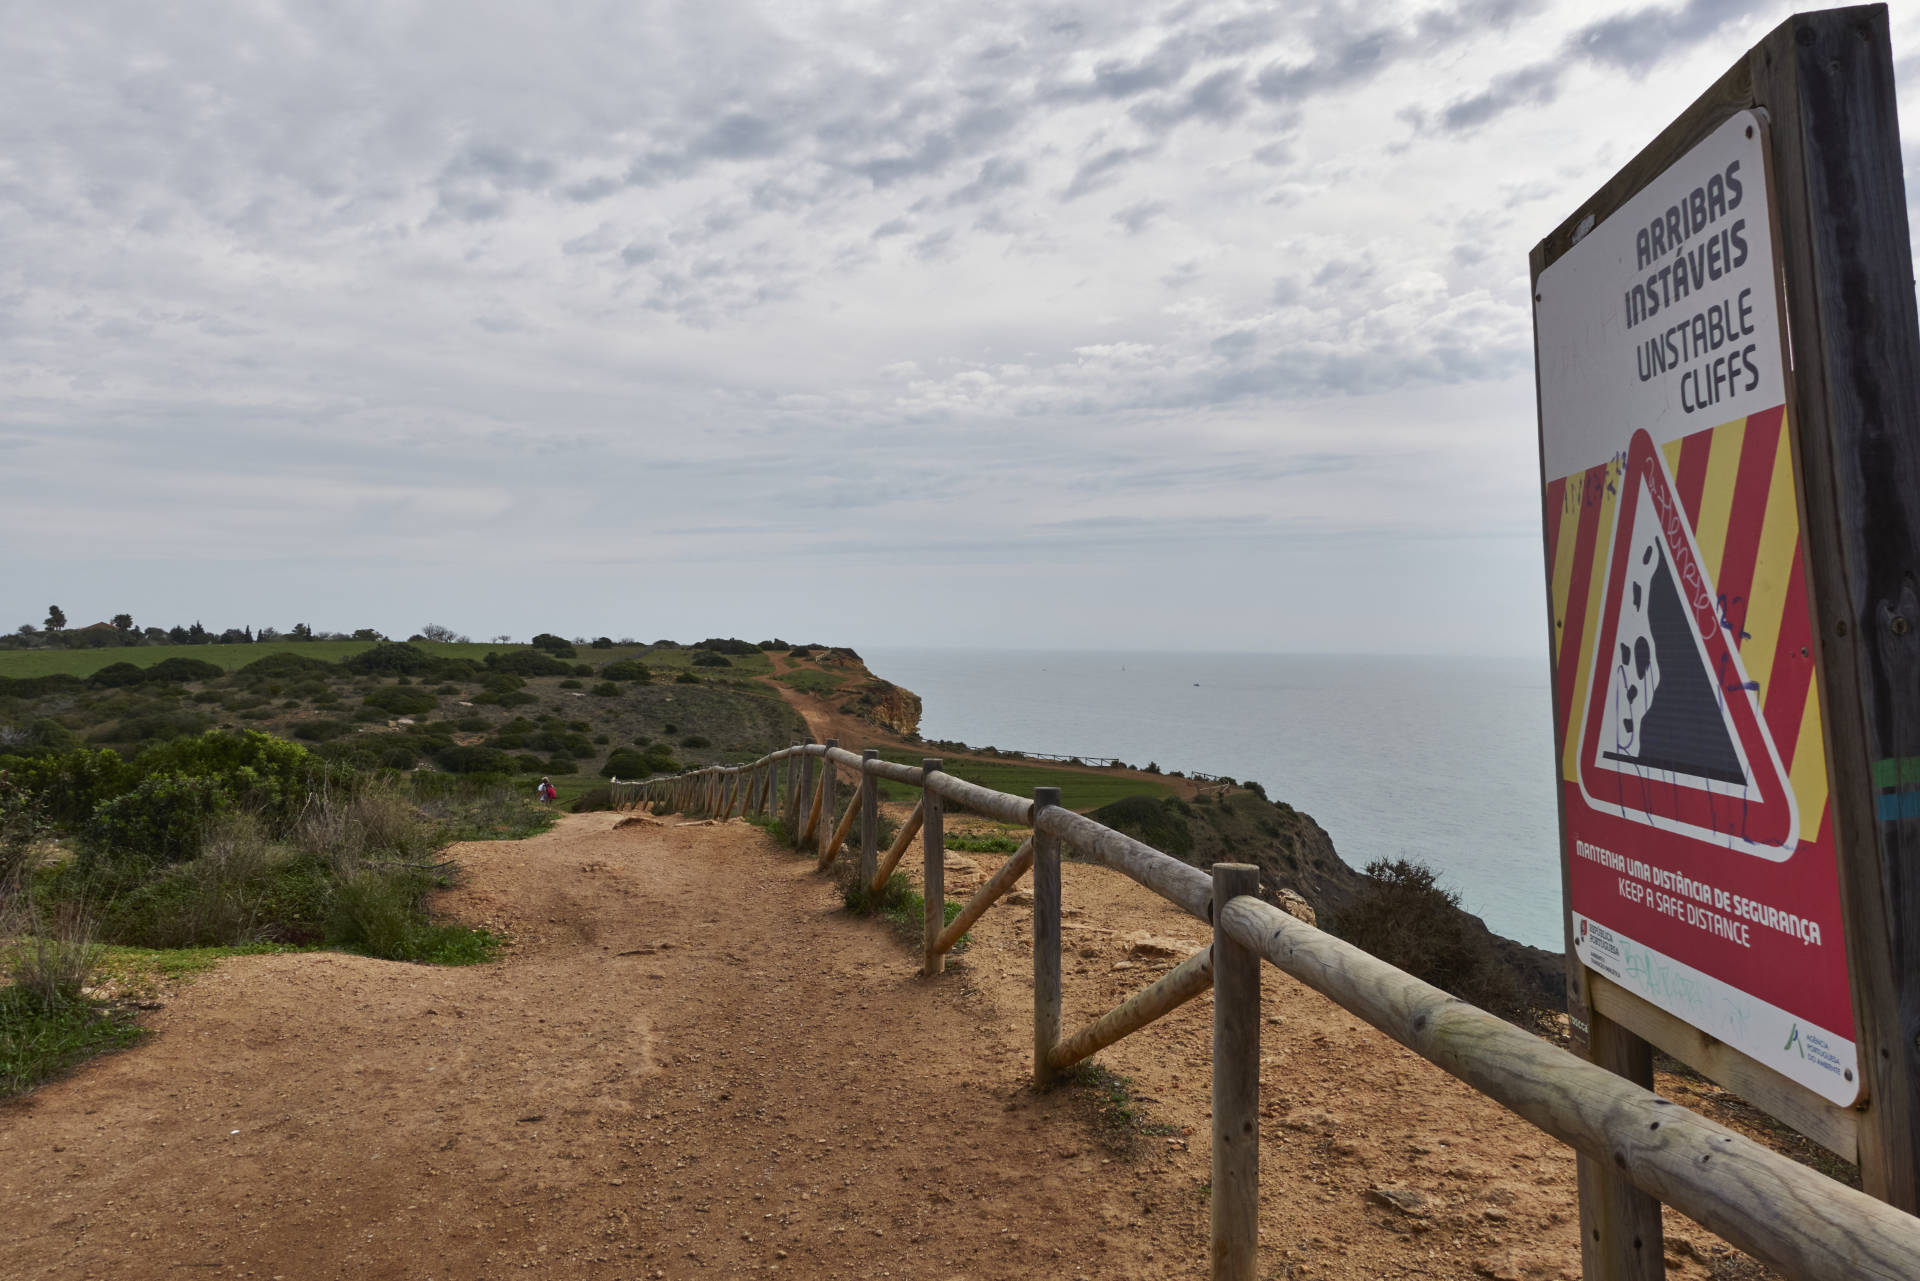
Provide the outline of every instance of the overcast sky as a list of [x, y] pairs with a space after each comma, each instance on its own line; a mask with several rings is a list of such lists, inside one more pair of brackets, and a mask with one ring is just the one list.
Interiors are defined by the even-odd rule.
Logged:
[[[1703, 0], [1645, 7], [1511, 0], [1440, 3], [969, 3], [404, 4], [321, 5], [8, 4], [0, 60], [0, 583], [9, 628], [60, 604], [77, 625], [129, 610], [140, 623], [415, 630], [434, 621], [471, 633], [815, 639], [860, 644], [1544, 653], [1527, 251], [1790, 9], [1785, 4]], [[1902, 87], [1920, 77], [1920, 14], [1894, 12]]]

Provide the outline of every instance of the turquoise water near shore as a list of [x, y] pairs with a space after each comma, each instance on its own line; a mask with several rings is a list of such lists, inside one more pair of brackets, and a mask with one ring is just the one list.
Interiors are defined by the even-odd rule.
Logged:
[[1545, 659], [862, 648], [871, 671], [922, 695], [924, 737], [1031, 751], [1118, 757], [1128, 762], [1253, 779], [1320, 822], [1344, 860], [1357, 868], [1376, 858], [1417, 858], [1439, 869], [1465, 905], [1499, 933], [1558, 952], [1562, 936], [1548, 674]]

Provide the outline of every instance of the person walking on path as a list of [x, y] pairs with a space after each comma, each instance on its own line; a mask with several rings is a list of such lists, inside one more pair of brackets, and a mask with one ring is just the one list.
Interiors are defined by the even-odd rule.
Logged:
[[551, 782], [549, 777], [543, 776], [536, 787], [536, 795], [544, 803], [550, 803], [557, 799], [557, 789]]

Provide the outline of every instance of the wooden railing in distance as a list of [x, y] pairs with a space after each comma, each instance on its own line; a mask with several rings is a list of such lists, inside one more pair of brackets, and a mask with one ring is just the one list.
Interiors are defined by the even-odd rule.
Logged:
[[[1035, 1080], [1040, 1084], [1212, 987], [1214, 992], [1213, 1169], [1209, 1275], [1219, 1281], [1249, 1281], [1257, 1275], [1259, 959], [1300, 981], [1547, 1133], [1797, 1281], [1909, 1281], [1920, 1276], [1920, 1219], [1858, 1192], [1407, 974], [1259, 899], [1256, 867], [1218, 863], [1211, 875], [1060, 805], [1057, 790], [1041, 788], [1030, 801], [965, 782], [930, 760], [916, 768], [818, 743], [796, 744], [744, 766], [711, 767], [664, 779], [613, 782], [614, 804], [697, 816], [739, 812], [781, 819], [794, 848], [803, 850], [832, 806], [836, 770], [851, 769], [862, 783], [830, 839], [818, 833], [823, 867], [881, 779], [921, 789], [920, 801], [885, 856], [875, 849], [875, 826], [863, 822], [860, 873], [877, 893], [918, 832], [924, 845], [927, 913], [921, 968], [931, 976], [970, 926], [1031, 870], [1034, 878]], [[1214, 928], [1212, 944], [1069, 1037], [1060, 1033], [1060, 855], [1065, 846], [1086, 861], [1121, 873]], [[1031, 835], [949, 924], [944, 925], [942, 818], [948, 805], [1031, 830]], [[1661, 1277], [1665, 1261], [1656, 1254], [1634, 1276]]]

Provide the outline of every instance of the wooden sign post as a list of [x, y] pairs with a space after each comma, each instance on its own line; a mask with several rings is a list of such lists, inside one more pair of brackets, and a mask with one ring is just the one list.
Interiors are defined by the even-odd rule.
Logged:
[[[1576, 1046], [1610, 1069], [1649, 1085], [1655, 1045], [1859, 1166], [1867, 1192], [1920, 1213], [1920, 565], [1920, 347], [1885, 5], [1801, 13], [1775, 29], [1532, 252], [1532, 274], [1570, 1000]], [[1597, 1162], [1581, 1161], [1582, 1250], [1589, 1279], [1662, 1275], [1659, 1205]]]

